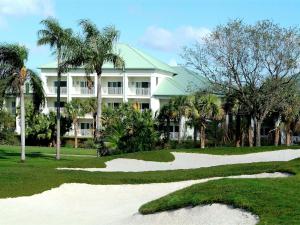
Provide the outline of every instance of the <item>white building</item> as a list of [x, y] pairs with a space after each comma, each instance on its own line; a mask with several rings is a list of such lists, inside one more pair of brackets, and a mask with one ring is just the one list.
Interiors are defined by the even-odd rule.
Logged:
[[[115, 107], [124, 102], [139, 103], [141, 110], [146, 109], [151, 109], [153, 113], [159, 110], [162, 105], [167, 103], [171, 96], [188, 94], [188, 89], [197, 83], [202, 83], [203, 79], [197, 75], [181, 67], [172, 67], [161, 61], [144, 53], [144, 52], [125, 44], [117, 44], [116, 49], [117, 53], [125, 60], [125, 70], [115, 70], [111, 64], [106, 64], [103, 66], [102, 83], [102, 89], [103, 103], [111, 107]], [[61, 101], [62, 111], [64, 103], [68, 102], [75, 98], [88, 98], [97, 96], [95, 88], [97, 84], [96, 74], [91, 74], [90, 78], [93, 88], [89, 88], [85, 72], [83, 68], [76, 68], [62, 75], [61, 84]], [[51, 110], [56, 111], [57, 73], [57, 63], [50, 63], [40, 67], [42, 81], [43, 81], [46, 98], [46, 103], [43, 112], [47, 113]], [[79, 130], [79, 137], [92, 137], [92, 115], [90, 114], [80, 119]], [[171, 130], [171, 137], [176, 139], [178, 130], [178, 125], [173, 124]], [[71, 137], [74, 135], [72, 131], [66, 134]], [[186, 131], [182, 133], [186, 135], [193, 135]], [[13, 106], [16, 104], [9, 103]]]

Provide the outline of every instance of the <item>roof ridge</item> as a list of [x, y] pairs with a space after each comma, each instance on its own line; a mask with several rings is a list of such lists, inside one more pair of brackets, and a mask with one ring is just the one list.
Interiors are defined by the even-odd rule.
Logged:
[[128, 44], [124, 44], [124, 45], [128, 45], [126, 46], [128, 47], [139, 55], [146, 61], [151, 64], [154, 68], [157, 68], [155, 65], [144, 56], [140, 53], [142, 52], [140, 52], [135, 48], [134, 48]]

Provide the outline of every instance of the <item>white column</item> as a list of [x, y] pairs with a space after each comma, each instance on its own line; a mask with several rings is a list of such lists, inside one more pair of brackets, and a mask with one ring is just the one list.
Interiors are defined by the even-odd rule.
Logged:
[[72, 95], [73, 83], [73, 79], [72, 77], [68, 72], [67, 77], [67, 102], [70, 102], [72, 99]]
[[126, 72], [124, 72], [123, 79], [123, 102], [128, 102], [128, 96], [127, 98], [128, 92], [128, 85], [129, 87], [128, 81], [129, 83], [128, 78], [128, 76]]

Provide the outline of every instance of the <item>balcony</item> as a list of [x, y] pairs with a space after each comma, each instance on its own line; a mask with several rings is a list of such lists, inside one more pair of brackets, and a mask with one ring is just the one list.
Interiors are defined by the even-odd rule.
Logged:
[[150, 88], [130, 88], [129, 91], [130, 89], [129, 95], [145, 96], [150, 96], [151, 90], [150, 92]]
[[82, 87], [74, 87], [73, 90], [73, 94], [88, 95], [93, 95], [95, 94], [95, 90], [94, 88]]
[[[53, 87], [48, 87], [48, 93], [51, 94], [57, 94], [57, 87], [51, 86]], [[67, 93], [67, 87], [61, 87], [60, 90], [61, 95], [66, 95]]]
[[121, 87], [102, 87], [102, 94], [105, 95], [122, 95], [123, 93], [123, 88]]
[[93, 132], [92, 129], [79, 129], [79, 132], [80, 136], [87, 137], [92, 137], [93, 136]]

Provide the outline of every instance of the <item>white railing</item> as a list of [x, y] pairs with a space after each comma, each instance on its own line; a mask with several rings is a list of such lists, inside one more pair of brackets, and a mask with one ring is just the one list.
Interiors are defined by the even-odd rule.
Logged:
[[109, 95], [122, 95], [123, 93], [123, 88], [121, 87], [102, 87], [102, 94]]
[[[57, 94], [57, 87], [51, 86], [53, 87], [48, 87], [48, 90], [49, 94]], [[67, 87], [61, 87], [60, 89], [60, 93], [63, 94], [67, 94]]]
[[93, 133], [91, 129], [79, 129], [79, 134], [82, 136], [89, 137], [93, 136]]
[[[53, 112], [57, 112], [57, 108], [55, 107], [47, 107], [49, 112], [52, 111]], [[60, 107], [60, 112], [63, 113], [64, 111], [64, 107]]]
[[95, 94], [95, 90], [94, 88], [82, 87], [72, 87], [74, 88], [72, 92], [74, 93], [72, 94], [76, 94], [89, 95], [93, 95]]
[[177, 139], [178, 139], [178, 132], [170, 132], [170, 139], [174, 139], [172, 140]]
[[145, 96], [149, 96], [150, 94], [150, 88], [130, 88], [131, 95]]

